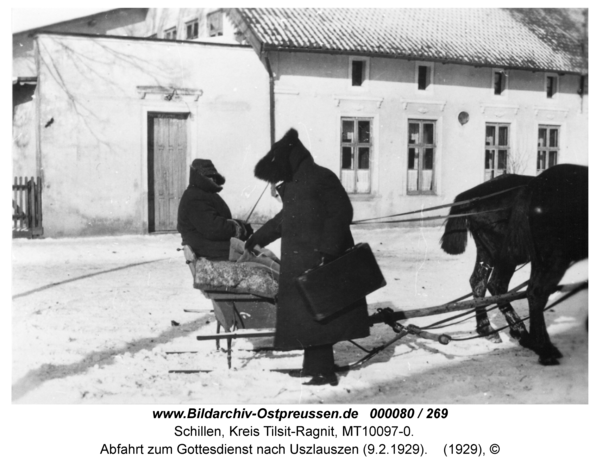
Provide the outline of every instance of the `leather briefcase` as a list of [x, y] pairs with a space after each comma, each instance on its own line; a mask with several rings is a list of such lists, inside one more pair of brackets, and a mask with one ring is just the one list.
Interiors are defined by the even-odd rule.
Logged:
[[360, 243], [348, 250], [341, 256], [326, 264], [307, 271], [295, 280], [315, 320], [320, 321], [349, 308], [352, 304], [376, 290], [385, 286], [386, 282], [369, 245], [365, 243]]

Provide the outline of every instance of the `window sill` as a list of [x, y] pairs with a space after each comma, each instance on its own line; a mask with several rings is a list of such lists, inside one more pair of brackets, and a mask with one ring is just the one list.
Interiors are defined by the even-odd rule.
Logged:
[[356, 193], [348, 193], [348, 195], [351, 201], [370, 201], [375, 200], [380, 198], [381, 196], [378, 195], [373, 193], [364, 194]]
[[438, 194], [436, 192], [432, 191], [408, 191], [406, 194], [409, 196], [438, 196]]

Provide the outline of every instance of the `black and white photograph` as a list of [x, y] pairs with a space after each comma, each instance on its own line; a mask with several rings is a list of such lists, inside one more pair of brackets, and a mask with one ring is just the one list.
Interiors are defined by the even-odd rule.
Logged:
[[12, 8], [12, 184], [10, 405], [24, 405], [260, 405], [564, 405], [589, 405], [588, 230], [588, 152], [595, 137], [588, 124], [588, 8], [415, 7], [399, 4], [384, 8], [347, 7], [57, 8]]

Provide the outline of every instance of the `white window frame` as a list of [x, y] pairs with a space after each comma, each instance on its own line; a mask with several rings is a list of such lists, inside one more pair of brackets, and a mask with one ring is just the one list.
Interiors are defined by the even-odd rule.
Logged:
[[[177, 40], [177, 27], [174, 27], [164, 30], [163, 34], [163, 38], [169, 40]], [[173, 37], [168, 37], [172, 35], [170, 34], [173, 34]]]
[[[423, 94], [429, 94], [433, 92], [434, 80], [434, 64], [431, 62], [425, 62], [417, 61], [415, 64], [415, 81], [417, 92]], [[419, 89], [419, 67], [427, 67], [429, 70], [429, 81], [427, 87], [424, 89]]]
[[[509, 173], [510, 162], [512, 154], [512, 143], [513, 139], [512, 130], [513, 124], [509, 122], [495, 121], [486, 121], [484, 126], [485, 130], [484, 135], [484, 181], [494, 178], [503, 174]], [[496, 128], [495, 133], [495, 144], [487, 145], [485, 139], [487, 136], [487, 131], [488, 127], [492, 127]], [[507, 127], [507, 145], [499, 145], [498, 140], [500, 131], [500, 127]], [[494, 166], [490, 169], [486, 168], [485, 164], [488, 150], [494, 151]], [[499, 152], [506, 150], [506, 165], [504, 169], [498, 168]], [[488, 178], [488, 173], [491, 175]], [[503, 171], [502, 174], [498, 172]]]
[[[220, 10], [216, 10], [209, 12], [206, 16], [206, 35], [209, 37], [222, 37], [224, 34], [224, 15], [223, 11], [219, 9]], [[217, 33], [211, 35], [210, 26], [210, 21], [211, 17], [220, 17], [220, 31], [217, 31]]]
[[[199, 37], [199, 19], [197, 18], [192, 20], [185, 23], [185, 26], [186, 40], [191, 40], [198, 39]], [[190, 30], [188, 29], [191, 25], [192, 31], [192, 37], [191, 38], [188, 32]], [[194, 25], [195, 27], [195, 37], [194, 34]]]
[[[561, 125], [539, 123], [537, 129], [537, 142], [536, 157], [536, 174], [539, 174], [550, 167], [549, 162], [549, 154], [552, 150], [556, 152], [556, 161], [555, 165], [560, 163], [560, 150], [562, 138], [561, 133], [562, 128]], [[540, 146], [539, 137], [539, 129], [547, 129], [546, 144], [545, 146]], [[557, 130], [557, 146], [549, 146], [550, 136], [550, 130]], [[538, 167], [539, 155], [540, 152], [544, 152], [544, 160], [545, 168], [541, 169]]]
[[[374, 118], [369, 116], [341, 116], [340, 120], [339, 139], [339, 148], [340, 152], [339, 167], [340, 178], [343, 184], [343, 171], [348, 169], [343, 169], [343, 147], [352, 147], [356, 150], [353, 156], [352, 171], [354, 172], [353, 189], [349, 190], [344, 186], [348, 194], [355, 195], [368, 195], [373, 193], [374, 153], [374, 126]], [[352, 142], [344, 142], [342, 139], [343, 133], [344, 121], [352, 121], [357, 130], [359, 121], [368, 121], [370, 126], [369, 141], [365, 143], [356, 140], [358, 132], [355, 130]], [[369, 148], [369, 165], [368, 170], [369, 174], [368, 191], [357, 191], [358, 179], [359, 150], [360, 146]]]
[[[438, 135], [440, 121], [436, 119], [427, 119], [416, 117], [409, 117], [406, 121], [407, 140], [406, 151], [406, 193], [411, 196], [418, 195], [435, 195], [438, 189], [437, 182], [438, 146], [439, 146]], [[419, 154], [419, 164], [417, 168], [417, 189], [411, 190], [409, 180], [410, 174], [410, 170], [415, 170], [408, 167], [410, 149], [415, 147], [421, 149], [431, 148], [433, 150], [431, 174], [431, 189], [424, 189], [419, 185], [423, 175], [424, 151]], [[433, 124], [433, 143], [425, 143], [420, 140], [415, 143], [411, 143], [408, 133], [410, 130], [410, 123], [419, 125], [419, 135], [423, 136], [423, 124]]]
[[[370, 57], [354, 56], [350, 56], [348, 64], [348, 69], [349, 89], [356, 91], [362, 91], [367, 90], [369, 85], [370, 71]], [[363, 68], [364, 79], [360, 86], [355, 86], [352, 84], [353, 76], [353, 62], [360, 61], [364, 63]]]
[[[546, 99], [553, 100], [557, 98], [559, 91], [559, 75], [556, 73], [545, 73], [543, 85], [544, 94]], [[547, 84], [548, 78], [554, 78], [554, 91], [552, 96], [548, 97], [547, 92]]]
[[[494, 98], [501, 99], [505, 99], [507, 96], [509, 88], [509, 74], [508, 70], [501, 68], [493, 68], [491, 75], [491, 93]], [[502, 73], [503, 77], [503, 81], [504, 85], [500, 94], [495, 94], [495, 79], [496, 73]]]

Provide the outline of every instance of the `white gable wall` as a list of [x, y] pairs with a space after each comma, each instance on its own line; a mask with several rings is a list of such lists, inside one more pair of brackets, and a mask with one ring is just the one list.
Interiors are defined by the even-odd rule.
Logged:
[[[149, 112], [173, 112], [188, 113], [188, 163], [195, 158], [210, 158], [228, 180], [222, 194], [236, 216], [241, 217], [248, 213], [265, 184], [253, 178], [252, 171], [255, 163], [269, 148], [268, 78], [264, 69], [251, 49], [197, 44], [48, 35], [39, 36], [40, 63], [38, 91], [41, 172], [44, 180], [44, 234], [48, 236], [148, 233], [147, 117]], [[137, 86], [162, 86], [170, 88], [200, 89], [202, 93], [197, 102], [193, 96], [176, 97], [169, 102], [160, 94], [141, 96]]]

